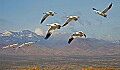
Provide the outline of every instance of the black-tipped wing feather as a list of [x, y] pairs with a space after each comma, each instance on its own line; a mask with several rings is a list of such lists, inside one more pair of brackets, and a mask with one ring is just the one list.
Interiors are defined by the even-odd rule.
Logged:
[[86, 39], [86, 34], [84, 34], [84, 35]]
[[51, 33], [47, 33], [46, 37], [44, 38], [47, 39], [51, 36]]
[[108, 7], [103, 10], [102, 13], [106, 13], [112, 6], [112, 2]]
[[68, 41], [69, 45], [71, 42], [71, 41], [75, 38], [71, 37]]
[[62, 28], [63, 27], [69, 23], [67, 22], [64, 24], [63, 24]]
[[69, 23], [72, 19], [67, 19], [63, 25], [62, 27], [63, 27]]
[[91, 8], [95, 11], [99, 11], [95, 8]]
[[42, 25], [43, 22], [48, 16], [46, 13], [42, 18], [40, 22]]
[[43, 22], [46, 18], [43, 18], [40, 23], [42, 24]]

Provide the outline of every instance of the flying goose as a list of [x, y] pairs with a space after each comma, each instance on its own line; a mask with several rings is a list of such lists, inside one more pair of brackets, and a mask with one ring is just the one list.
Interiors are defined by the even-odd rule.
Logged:
[[58, 13], [51, 11], [47, 11], [49, 12], [42, 13], [44, 14], [40, 22], [42, 24], [45, 19], [49, 16], [53, 16]]
[[96, 13], [97, 14], [98, 14], [104, 17], [108, 17], [107, 16], [105, 13], [112, 7], [112, 2], [110, 5], [101, 12], [94, 8], [93, 9]]
[[31, 46], [29, 45], [36, 43], [34, 42], [26, 42], [28, 43], [24, 43], [17, 47], [16, 49], [23, 47], [26, 47]]
[[68, 18], [65, 22], [62, 27], [63, 27], [69, 23], [69, 22], [73, 20], [77, 21], [79, 17], [77, 16], [66, 16], [66, 18]]
[[50, 26], [50, 28], [49, 28], [46, 36], [45, 39], [48, 39], [53, 32], [56, 28], [59, 29], [60, 29], [61, 25], [57, 23], [52, 23], [54, 24], [48, 24], [45, 26]]
[[19, 44], [17, 43], [15, 44], [9, 45], [2, 48], [3, 49], [10, 48], [14, 48]]
[[69, 45], [73, 39], [80, 36], [80, 37], [85, 36], [86, 39], [86, 34], [85, 34], [81, 31], [77, 32], [76, 32], [71, 35], [68, 41]]

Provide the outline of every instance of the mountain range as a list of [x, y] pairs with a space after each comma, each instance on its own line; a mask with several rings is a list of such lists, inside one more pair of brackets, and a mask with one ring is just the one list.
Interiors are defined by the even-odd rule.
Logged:
[[101, 39], [101, 40], [93, 38], [77, 38], [73, 40], [71, 44], [68, 44], [67, 42], [70, 34], [63, 34], [65, 33], [57, 34], [53, 35], [47, 40], [44, 39], [44, 36], [40, 35], [38, 35], [35, 33], [29, 30], [24, 30], [22, 31], [15, 31], [17, 32], [13, 31], [9, 31], [1, 33], [0, 34], [0, 47], [3, 47], [10, 44], [15, 43], [19, 43], [19, 44], [31, 41], [37, 41], [36, 43], [28, 47], [24, 47], [17, 50], [14, 50], [10, 48], [6, 49], [0, 49], [0, 55], [31, 55], [48, 56], [76, 56], [80, 55], [89, 56], [93, 56], [110, 55], [119, 55], [120, 53], [120, 40], [112, 42], [110, 41], [106, 41]]

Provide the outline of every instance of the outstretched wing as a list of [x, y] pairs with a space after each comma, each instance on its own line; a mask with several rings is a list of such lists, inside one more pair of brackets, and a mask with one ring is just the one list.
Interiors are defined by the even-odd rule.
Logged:
[[69, 23], [72, 19], [68, 18], [65, 22], [62, 27], [63, 27]]
[[70, 45], [71, 42], [74, 38], [72, 36], [71, 38], [69, 38], [68, 42]]
[[52, 27], [48, 30], [46, 37], [43, 39], [48, 39], [51, 35], [55, 29]]
[[112, 6], [112, 2], [108, 7], [103, 10], [102, 13], [106, 13]]
[[50, 15], [45, 14], [42, 18], [40, 22], [42, 25], [43, 21]]
[[70, 44], [74, 38], [79, 37], [75, 35], [77, 34], [72, 34], [69, 39], [68, 42]]

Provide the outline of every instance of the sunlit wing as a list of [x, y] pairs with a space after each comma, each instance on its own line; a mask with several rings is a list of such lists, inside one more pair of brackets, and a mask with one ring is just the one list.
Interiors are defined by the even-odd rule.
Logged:
[[65, 22], [62, 27], [63, 27], [69, 23], [72, 19], [68, 18]]
[[112, 6], [112, 2], [108, 7], [103, 10], [102, 13], [106, 13]]
[[48, 30], [46, 37], [44, 38], [47, 39], [51, 36], [51, 35], [55, 29], [52, 27]]
[[42, 25], [43, 21], [50, 15], [45, 14], [42, 18], [40, 22]]

